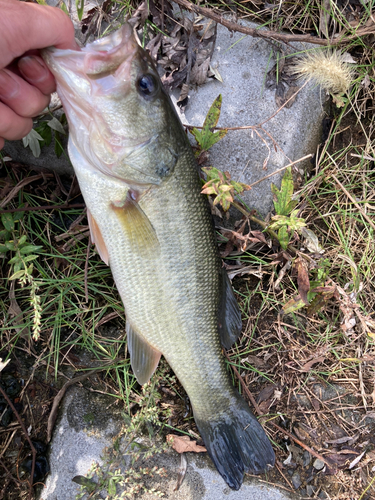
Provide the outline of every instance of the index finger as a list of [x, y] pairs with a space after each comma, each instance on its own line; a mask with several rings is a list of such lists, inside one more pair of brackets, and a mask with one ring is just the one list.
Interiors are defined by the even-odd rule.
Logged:
[[29, 50], [45, 48], [51, 46], [63, 49], [70, 48], [76, 49], [77, 47], [74, 37], [74, 27], [70, 19], [61, 9], [47, 6], [22, 2], [15, 0], [0, 0], [0, 8], [1, 12], [0, 21], [0, 68], [5, 67], [14, 59], [22, 55]]

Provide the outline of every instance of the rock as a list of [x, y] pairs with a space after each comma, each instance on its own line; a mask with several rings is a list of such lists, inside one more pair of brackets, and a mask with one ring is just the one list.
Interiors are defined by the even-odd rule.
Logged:
[[[237, 33], [231, 33], [221, 25], [217, 25], [217, 39], [211, 65], [219, 71], [224, 83], [214, 79], [190, 92], [189, 103], [184, 112], [189, 125], [201, 126], [212, 103], [218, 95], [222, 93], [222, 104], [221, 115], [218, 126], [229, 127], [256, 125], [266, 120], [279, 109], [275, 102], [275, 90], [267, 90], [264, 84], [267, 73], [273, 66], [272, 47], [267, 41]], [[298, 95], [296, 100], [290, 109], [283, 109], [273, 118], [264, 124], [264, 128], [278, 144], [276, 153], [270, 138], [258, 128], [264, 140], [260, 139], [254, 130], [229, 131], [225, 137], [210, 149], [210, 164], [224, 171], [228, 170], [234, 180], [248, 184], [252, 184], [284, 166], [310, 153], [314, 154], [320, 138], [321, 123], [324, 115], [323, 104], [325, 100], [324, 91], [309, 83]], [[283, 173], [281, 172], [255, 186], [252, 190], [245, 193], [243, 197], [247, 204], [264, 215], [273, 208], [272, 195], [270, 188], [271, 182], [280, 185]], [[296, 53], [311, 48], [308, 44], [304, 45], [295, 43], [292, 52]], [[251, 27], [258, 27], [253, 22], [237, 21], [241, 24]], [[297, 167], [306, 166], [309, 160]], [[264, 165], [269, 153], [268, 165]]]
[[315, 492], [314, 487], [311, 485], [307, 485], [306, 488], [306, 492], [308, 496], [313, 497]]
[[44, 500], [73, 500], [79, 490], [79, 486], [71, 481], [75, 475], [85, 475], [94, 461], [102, 462], [101, 456], [105, 447], [112, 445], [112, 438], [118, 434], [122, 426], [120, 411], [115, 407], [113, 398], [98, 394], [79, 388], [70, 388], [65, 396], [60, 413], [60, 418], [55, 427], [50, 449], [49, 461], [51, 471], [45, 483], [45, 487], [41, 492], [40, 498]]
[[323, 461], [320, 459], [316, 459], [313, 464], [313, 467], [317, 470], [319, 471], [323, 469], [325, 465], [324, 461]]
[[294, 472], [294, 473], [291, 478], [292, 483], [295, 489], [297, 489], [301, 486], [302, 482], [300, 474], [298, 472]]
[[306, 449], [303, 454], [303, 465], [304, 467], [308, 467], [311, 461], [311, 456], [310, 454]]
[[[80, 490], [80, 486], [71, 480], [78, 475], [85, 476], [92, 463], [98, 462], [104, 478], [117, 469], [123, 476], [130, 465], [129, 448], [124, 438], [117, 438], [116, 434], [123, 423], [120, 412], [114, 408], [113, 399], [95, 394], [84, 389], [72, 388], [66, 394], [62, 404], [59, 421], [56, 425], [51, 443], [50, 462], [51, 471], [40, 494], [39, 500], [72, 500]], [[166, 477], [155, 474], [141, 474], [141, 482], [147, 490], [153, 488], [164, 493], [163, 498], [177, 500], [215, 500], [224, 498], [230, 500], [288, 500], [292, 499], [299, 500], [299, 496], [291, 496], [252, 477], [246, 477], [243, 486], [236, 492], [229, 489], [214, 467], [207, 454], [184, 454], [188, 462], [186, 475], [179, 490], [175, 492], [180, 464], [180, 455], [170, 449], [166, 453], [158, 454], [147, 460], [136, 462], [134, 469], [156, 467], [165, 469]], [[154, 500], [155, 496], [143, 490], [137, 498], [144, 500]], [[132, 485], [132, 481], [137, 484], [137, 479], [131, 479], [127, 492]], [[116, 453], [113, 446], [114, 437], [116, 441]], [[117, 493], [122, 492], [121, 487], [117, 485]]]

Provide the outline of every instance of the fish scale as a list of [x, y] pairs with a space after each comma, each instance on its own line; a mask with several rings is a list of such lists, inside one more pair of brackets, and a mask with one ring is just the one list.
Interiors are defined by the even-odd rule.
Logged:
[[245, 471], [261, 474], [274, 464], [274, 451], [264, 431], [245, 402], [232, 385], [221, 350], [223, 346], [229, 349], [240, 334], [242, 325], [239, 309], [231, 285], [219, 259], [214, 229], [207, 199], [201, 195], [201, 182], [192, 150], [176, 113], [160, 82], [157, 72], [150, 58], [136, 43], [130, 25], [126, 24], [119, 31], [89, 45], [80, 51], [49, 49], [42, 54], [57, 81], [57, 89], [65, 109], [69, 125], [69, 152], [87, 207], [91, 235], [103, 260], [109, 264], [125, 308], [129, 352], [134, 373], [141, 385], [149, 380], [157, 366], [161, 355], [165, 357], [189, 396], [196, 423], [211, 457], [220, 474], [231, 488], [240, 489]]

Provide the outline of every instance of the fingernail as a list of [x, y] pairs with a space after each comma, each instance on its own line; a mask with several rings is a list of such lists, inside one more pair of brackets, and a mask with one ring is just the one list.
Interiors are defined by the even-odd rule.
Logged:
[[31, 56], [25, 56], [18, 61], [18, 67], [23, 76], [31, 83], [37, 83], [41, 82], [47, 78], [48, 74], [48, 70], [44, 64], [44, 63], [39, 57]]
[[0, 99], [4, 99], [8, 100], [17, 96], [19, 89], [19, 84], [16, 79], [11, 76], [11, 72], [6, 70], [0, 70]]

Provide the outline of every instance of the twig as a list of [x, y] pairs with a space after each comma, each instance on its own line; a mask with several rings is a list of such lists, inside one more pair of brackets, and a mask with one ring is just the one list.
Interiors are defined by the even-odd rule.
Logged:
[[218, 14], [207, 8], [201, 7], [186, 0], [174, 0], [176, 3], [190, 11], [207, 17], [224, 26], [230, 30], [243, 33], [252, 36], [286, 43], [293, 42], [304, 42], [324, 46], [335, 46], [355, 38], [360, 38], [362, 35], [372, 33], [372, 30], [365, 26], [356, 30], [354, 35], [348, 35], [346, 31], [339, 36], [329, 39], [329, 40], [309, 35], [302, 35], [279, 33], [272, 31], [246, 27], [228, 20], [224, 18], [222, 13]]
[[291, 483], [288, 479], [283, 473], [276, 460], [275, 465], [278, 471], [290, 487], [292, 490], [293, 492], [294, 490], [293, 485]]
[[[290, 101], [294, 99], [301, 90], [308, 84], [310, 80], [306, 80], [304, 84], [300, 87], [298, 89], [288, 100], [283, 103], [283, 105], [278, 108], [275, 112], [262, 122], [255, 125], [240, 126], [234, 127], [213, 127], [212, 130], [224, 130], [228, 131], [249, 130], [262, 129], [270, 138], [274, 142], [275, 142], [271, 135], [267, 131], [263, 129], [263, 125], [269, 121], [277, 115]], [[196, 128], [199, 129], [203, 129], [203, 126], [195, 126], [191, 125], [183, 124], [184, 127], [190, 129]]]
[[237, 369], [232, 363], [230, 358], [226, 350], [224, 349], [223, 348], [224, 354], [225, 356], [231, 365], [231, 367], [233, 370], [236, 376], [240, 382], [243, 389], [247, 396], [250, 400], [256, 411], [258, 415], [264, 415], [261, 411], [252, 394], [246, 385], [245, 381], [243, 379], [239, 373]]
[[20, 485], [22, 484], [21, 481], [20, 481], [13, 476], [4, 463], [0, 458], [0, 463], [1, 465], [5, 470], [9, 478], [10, 477], [16, 484]]
[[82, 204], [66, 204], [51, 206], [53, 205], [48, 205], [36, 207], [25, 207], [14, 209], [2, 210], [1, 209], [0, 214], [8, 213], [23, 212], [37, 211], [46, 210], [53, 210], [77, 208], [83, 208], [87, 205], [80, 203]]
[[298, 89], [295, 93], [293, 93], [289, 99], [283, 103], [283, 105], [278, 108], [274, 113], [258, 125], [258, 126], [262, 128], [265, 123], [266, 123], [276, 116], [288, 103], [294, 99], [297, 95], [310, 81], [309, 79], [307, 80], [306, 80], [304, 84], [300, 87]]
[[296, 443], [307, 451], [312, 455], [321, 460], [327, 465], [330, 467], [332, 466], [331, 462], [328, 460], [297, 438], [292, 434], [271, 421], [267, 422], [269, 423], [276, 428], [281, 432], [285, 434]]
[[10, 399], [1, 386], [0, 387], [0, 391], [10, 407], [14, 413], [29, 443], [32, 453], [32, 465], [30, 478], [29, 485], [29, 494], [28, 499], [31, 500], [32, 496], [33, 480], [35, 467], [36, 451], [33, 445], [29, 435], [25, 427], [24, 423], [18, 413]]
[[311, 154], [309, 154], [305, 156], [293, 162], [292, 162], [285, 166], [262, 178], [255, 182], [249, 185], [250, 188], [278, 173], [286, 169], [291, 166], [292, 166], [309, 158], [311, 158], [314, 156]]
[[29, 177], [28, 177], [19, 182], [9, 193], [5, 198], [0, 204], [0, 208], [2, 208], [8, 204], [17, 194], [24, 186], [40, 179], [44, 179], [47, 177], [53, 177], [53, 174], [41, 174]]
[[374, 161], [375, 163], [375, 158], [368, 155], [360, 155], [351, 153], [350, 156], [371, 161]]

